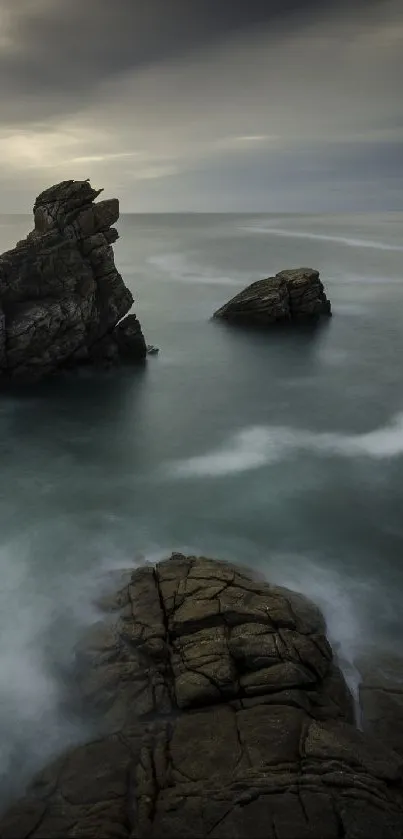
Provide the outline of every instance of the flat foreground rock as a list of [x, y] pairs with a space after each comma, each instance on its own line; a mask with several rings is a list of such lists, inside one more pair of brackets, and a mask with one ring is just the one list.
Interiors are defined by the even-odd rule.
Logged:
[[331, 306], [325, 294], [323, 285], [319, 277], [319, 272], [308, 268], [298, 268], [281, 271], [273, 277], [256, 281], [242, 291], [221, 308], [215, 312], [214, 317], [237, 323], [264, 327], [276, 324], [311, 322], [323, 316], [331, 316]]
[[402, 760], [378, 741], [354, 729], [352, 703], [342, 675], [334, 663], [320, 612], [302, 596], [251, 578], [239, 568], [207, 559], [175, 555], [169, 560], [133, 571], [119, 592], [103, 604], [109, 618], [95, 627], [78, 652], [80, 689], [88, 707], [98, 712], [102, 733], [97, 740], [68, 752], [37, 777], [26, 797], [11, 808], [0, 823], [0, 836], [4, 839], [51, 839], [55, 837], [184, 839], [208, 837], [279, 839], [399, 839], [403, 834]]

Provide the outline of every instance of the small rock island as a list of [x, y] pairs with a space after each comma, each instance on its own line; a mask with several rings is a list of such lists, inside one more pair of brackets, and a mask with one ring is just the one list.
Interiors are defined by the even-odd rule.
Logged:
[[1, 839], [64, 839], [81, 836], [90, 839], [252, 839], [400, 839], [403, 834], [403, 759], [385, 743], [354, 725], [353, 701], [327, 639], [324, 620], [319, 610], [301, 595], [253, 577], [240, 567], [206, 558], [173, 554], [170, 559], [129, 571], [103, 603], [104, 616], [83, 641], [77, 653], [77, 685], [86, 708], [99, 723], [89, 742], [62, 755], [37, 777], [23, 799], [14, 804], [0, 820]]
[[297, 268], [282, 271], [274, 276], [254, 282], [238, 294], [214, 313], [213, 317], [235, 323], [260, 327], [265, 327], [277, 324], [297, 324], [317, 321], [324, 316], [330, 317], [331, 313], [331, 305], [326, 296], [318, 271], [308, 268]]
[[111, 363], [119, 361], [138, 362], [145, 358], [147, 349], [139, 321], [134, 314], [128, 314], [134, 302], [133, 297], [115, 266], [112, 244], [118, 239], [118, 232], [112, 225], [119, 219], [119, 203], [116, 198], [94, 202], [103, 190], [94, 190], [88, 181], [68, 180], [51, 187], [39, 195], [34, 206], [34, 230], [13, 249], [0, 256], [0, 385], [9, 380], [38, 380], [64, 367], [101, 362]]

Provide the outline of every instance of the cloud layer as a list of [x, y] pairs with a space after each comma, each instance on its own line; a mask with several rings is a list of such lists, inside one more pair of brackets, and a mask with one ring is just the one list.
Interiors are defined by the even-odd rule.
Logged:
[[204, 0], [169, 0], [118, 0], [113, 4], [104, 0], [19, 0], [0, 0], [0, 183], [4, 211], [29, 211], [38, 189], [66, 177], [86, 177], [121, 197], [123, 210], [283, 210], [360, 208], [373, 201], [373, 209], [398, 208], [403, 184], [403, 108], [399, 82], [403, 61], [403, 9], [399, 0], [345, 3], [252, 0], [248, 5]]

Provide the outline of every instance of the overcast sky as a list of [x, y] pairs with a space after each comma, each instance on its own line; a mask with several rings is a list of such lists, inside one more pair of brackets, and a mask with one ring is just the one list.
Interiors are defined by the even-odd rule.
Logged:
[[214, 0], [0, 0], [0, 212], [30, 212], [36, 193], [63, 178], [85, 178], [121, 200], [121, 211], [294, 211], [403, 209], [403, 0]]

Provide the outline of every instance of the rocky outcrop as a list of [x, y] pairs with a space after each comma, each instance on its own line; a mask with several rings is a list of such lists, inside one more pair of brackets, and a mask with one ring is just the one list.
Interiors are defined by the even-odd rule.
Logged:
[[292, 324], [315, 321], [322, 316], [331, 316], [331, 305], [327, 298], [318, 272], [308, 268], [300, 268], [282, 271], [274, 276], [254, 282], [214, 313], [214, 317], [237, 323], [264, 327], [276, 324]]
[[360, 702], [362, 710], [364, 730], [379, 738], [385, 744], [403, 757], [403, 660], [400, 656], [385, 652], [381, 654], [373, 650], [358, 660], [357, 665], [361, 675], [360, 692]]
[[12, 379], [38, 379], [62, 367], [102, 360], [142, 360], [146, 354], [146, 346], [139, 322], [133, 314], [122, 321], [132, 307], [133, 297], [116, 268], [112, 245], [118, 238], [118, 231], [112, 226], [119, 218], [119, 204], [117, 198], [94, 202], [102, 190], [94, 190], [87, 181], [65, 181], [39, 194], [34, 206], [34, 230], [12, 250], [0, 256], [0, 382]]
[[99, 734], [92, 742], [66, 753], [36, 779], [26, 797], [9, 810], [0, 823], [1, 839], [46, 839], [52, 837], [180, 839], [250, 837], [265, 839], [380, 839], [403, 836], [402, 760], [378, 741], [354, 728], [351, 698], [326, 640], [323, 620], [318, 610], [301, 596], [253, 579], [239, 568], [207, 559], [175, 555], [154, 568], [145, 566], [128, 575], [117, 594], [102, 604], [109, 617], [96, 626], [78, 653], [79, 686], [86, 705], [98, 714]]

